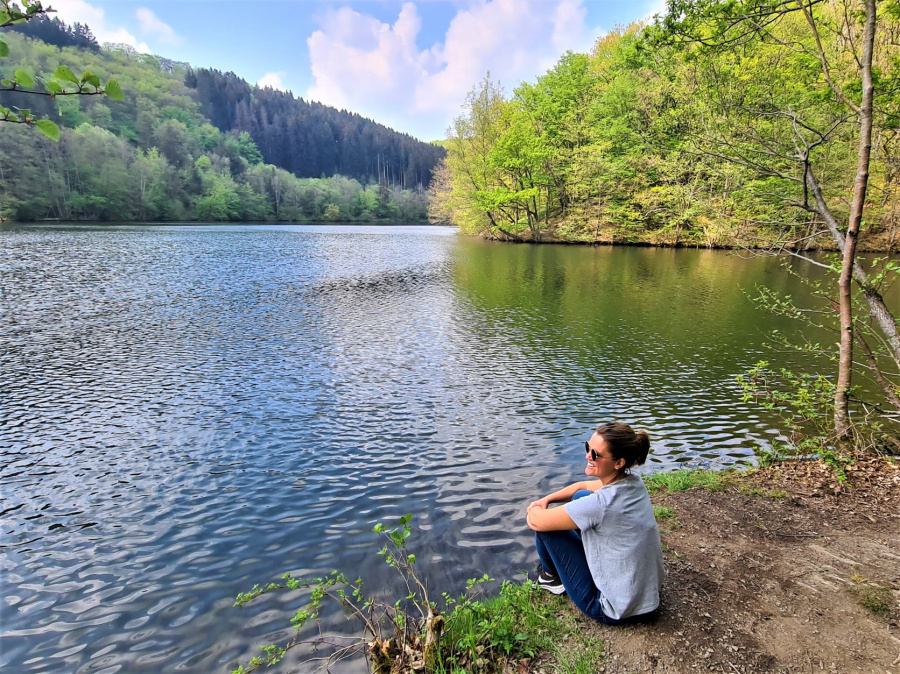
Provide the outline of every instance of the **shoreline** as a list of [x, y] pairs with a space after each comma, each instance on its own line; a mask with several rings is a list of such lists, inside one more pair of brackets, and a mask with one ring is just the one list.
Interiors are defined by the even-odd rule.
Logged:
[[[494, 243], [521, 245], [581, 246], [600, 247], [625, 247], [696, 250], [742, 250], [774, 256], [782, 254], [771, 248], [744, 244], [739, 242], [708, 245], [698, 242], [634, 241], [609, 239], [602, 239], [590, 241], [574, 239], [547, 238], [536, 241], [530, 238], [515, 239], [489, 236], [483, 233], [475, 234], [460, 233], [459, 235]], [[900, 239], [886, 245], [870, 245], [866, 237], [861, 237], [857, 249], [860, 253], [877, 253], [900, 254]], [[797, 253], [833, 253], [839, 251], [835, 245], [798, 248], [784, 245], [781, 250]], [[438, 225], [443, 226], [455, 227], [455, 225]]]

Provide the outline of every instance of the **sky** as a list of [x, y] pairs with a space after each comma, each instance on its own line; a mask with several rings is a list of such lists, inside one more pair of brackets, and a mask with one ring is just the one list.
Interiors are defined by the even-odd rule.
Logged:
[[598, 37], [618, 26], [663, 12], [665, 0], [415, 0], [404, 2], [384, 0], [352, 1], [322, 0], [44, 0], [64, 22], [88, 24], [99, 42], [127, 43], [138, 50], [236, 74], [253, 83], [293, 92], [296, 96], [349, 110], [426, 141], [444, 138], [451, 120], [460, 113], [465, 96], [488, 72], [510, 93], [521, 81], [532, 81], [552, 66], [565, 51], [588, 52]]

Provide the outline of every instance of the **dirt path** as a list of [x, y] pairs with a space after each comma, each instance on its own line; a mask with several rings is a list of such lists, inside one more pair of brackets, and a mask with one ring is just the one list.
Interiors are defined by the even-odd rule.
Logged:
[[900, 463], [868, 458], [848, 468], [849, 481], [843, 486], [836, 481], [834, 471], [816, 462], [789, 464], [735, 479], [723, 492], [696, 489], [654, 497], [655, 504], [673, 509], [675, 515], [660, 521], [666, 555], [667, 577], [660, 616], [653, 624], [608, 628], [585, 620], [585, 629], [594, 630], [607, 646], [606, 672], [738, 672], [862, 672], [900, 674]]

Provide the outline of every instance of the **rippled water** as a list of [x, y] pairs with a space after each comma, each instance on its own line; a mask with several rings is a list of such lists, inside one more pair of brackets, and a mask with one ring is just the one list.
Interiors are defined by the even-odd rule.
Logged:
[[242, 610], [230, 608], [236, 593], [284, 573], [321, 574], [338, 567], [382, 587], [388, 578], [375, 551], [374, 523], [414, 512], [416, 552], [432, 585], [455, 592], [476, 573], [509, 579], [534, 563], [523, 508], [532, 498], [582, 474], [584, 440], [599, 420], [620, 419], [648, 429], [654, 441], [651, 471], [683, 464], [717, 466], [749, 461], [754, 446], [774, 436], [773, 422], [742, 402], [733, 378], [761, 357], [768, 330], [795, 331], [796, 325], [756, 312], [743, 292], [759, 282], [789, 290], [794, 282], [772, 259], [743, 260], [723, 252], [501, 245], [461, 239], [450, 229], [418, 227], [8, 227], [0, 232], [0, 552], [3, 591], [0, 666], [4, 672], [221, 672], [247, 659], [264, 639], [282, 636], [293, 597], [276, 598]]

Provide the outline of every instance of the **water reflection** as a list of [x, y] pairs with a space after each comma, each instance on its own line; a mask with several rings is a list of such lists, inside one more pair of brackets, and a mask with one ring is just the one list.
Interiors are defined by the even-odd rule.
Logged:
[[763, 335], [775, 326], [789, 334], [797, 326], [756, 313], [742, 291], [758, 281], [788, 289], [793, 282], [773, 260], [744, 261], [721, 252], [499, 245], [459, 239], [449, 230], [420, 228], [230, 227], [7, 228], [0, 232], [0, 400], [0, 557], [3, 591], [0, 667], [10, 672], [105, 671], [221, 671], [252, 652], [255, 644], [280, 635], [293, 598], [281, 597], [239, 611], [230, 607], [236, 593], [287, 571], [317, 575], [337, 568], [364, 574], [373, 588], [391, 582], [374, 555], [373, 523], [415, 512], [417, 554], [429, 579], [454, 592], [473, 574], [512, 577], [533, 562], [522, 510], [532, 496], [581, 473], [583, 436], [599, 421], [616, 417], [646, 427], [654, 440], [654, 470], [685, 464], [719, 466], [749, 460], [753, 446], [771, 436], [774, 425], [740, 400], [733, 377], [760, 358]]
[[748, 261], [717, 251], [681, 251], [661, 249], [512, 246], [497, 256], [495, 243], [465, 242], [459, 246], [454, 279], [465, 301], [454, 321], [466, 333], [459, 343], [469, 346], [465, 360], [478, 362], [483, 375], [519, 373], [514, 389], [500, 381], [482, 388], [503, 391], [505, 402], [533, 421], [532, 432], [561, 438], [584, 431], [598, 419], [626, 419], [652, 431], [655, 462], [719, 465], [751, 456], [753, 447], [768, 434], [755, 408], [741, 402], [735, 376], [760, 359], [765, 335], [775, 327], [789, 333], [797, 328], [785, 320], [759, 314], [751, 305], [744, 291], [773, 276], [782, 285], [791, 279], [774, 259]]

